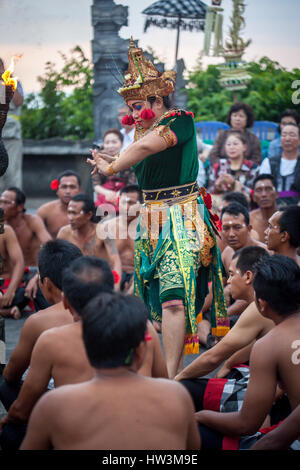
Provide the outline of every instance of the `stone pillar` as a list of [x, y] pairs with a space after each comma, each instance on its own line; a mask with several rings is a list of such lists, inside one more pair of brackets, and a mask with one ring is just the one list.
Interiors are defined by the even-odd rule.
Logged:
[[108, 128], [115, 127], [119, 127], [117, 112], [119, 106], [124, 103], [117, 91], [123, 82], [118, 70], [118, 68], [122, 76], [127, 69], [128, 63], [128, 55], [129, 39], [125, 40], [119, 37], [119, 31], [122, 26], [127, 26], [128, 11], [128, 7], [120, 5], [116, 5], [113, 0], [94, 0], [91, 8], [92, 20], [92, 25], [94, 29], [94, 38], [92, 41], [92, 53], [94, 68], [94, 86], [93, 91], [94, 113], [94, 132], [95, 140], [102, 140], [103, 134]]
[[177, 73], [176, 80], [174, 96], [174, 104], [179, 108], [186, 109], [187, 105], [187, 98], [186, 83], [187, 83], [183, 75], [185, 68], [185, 64], [183, 59], [179, 59], [176, 63], [176, 67], [175, 69]]

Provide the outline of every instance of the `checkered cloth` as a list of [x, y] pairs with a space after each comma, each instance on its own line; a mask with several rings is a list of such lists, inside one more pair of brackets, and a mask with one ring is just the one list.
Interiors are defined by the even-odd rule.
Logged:
[[232, 369], [231, 373], [234, 373], [234, 378], [228, 378], [218, 379], [214, 378], [208, 380], [203, 399], [203, 409], [208, 409], [220, 412], [236, 412], [241, 409], [248, 384], [250, 375], [249, 367], [245, 366], [239, 366]]
[[193, 19], [204, 19], [206, 14], [206, 4], [200, 0], [161, 0], [154, 3], [145, 9], [142, 13], [148, 15], [155, 16], [157, 15], [167, 17], [177, 17]]

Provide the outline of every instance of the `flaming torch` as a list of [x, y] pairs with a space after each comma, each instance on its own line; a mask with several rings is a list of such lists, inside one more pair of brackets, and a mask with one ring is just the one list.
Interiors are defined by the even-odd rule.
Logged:
[[14, 63], [22, 56], [14, 56], [11, 61], [9, 68], [5, 70], [1, 77], [2, 81], [0, 81], [0, 177], [6, 172], [8, 165], [8, 155], [2, 140], [2, 130], [6, 121], [10, 102], [13, 96], [17, 86], [17, 80], [11, 77], [14, 69]]

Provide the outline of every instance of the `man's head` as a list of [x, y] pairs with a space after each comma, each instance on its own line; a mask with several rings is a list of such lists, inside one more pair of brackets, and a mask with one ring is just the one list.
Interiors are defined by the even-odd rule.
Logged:
[[300, 309], [300, 269], [295, 261], [288, 257], [280, 255], [274, 255], [269, 257], [267, 264], [263, 259], [258, 262], [256, 266], [256, 271], [253, 282], [253, 286], [255, 293], [255, 300], [260, 313], [264, 316], [272, 318], [272, 313], [281, 316], [286, 316]]
[[292, 109], [288, 109], [284, 111], [283, 111], [280, 117], [279, 133], [281, 130], [286, 124], [293, 123], [299, 126], [300, 124], [300, 116], [298, 112], [296, 110]]
[[66, 170], [59, 175], [57, 179], [58, 179], [58, 186], [57, 195], [63, 204], [68, 204], [72, 197], [81, 192], [81, 181], [80, 177], [78, 173], [72, 170]]
[[264, 259], [266, 263], [269, 256], [270, 256], [264, 248], [256, 246], [249, 246], [239, 250], [234, 254], [229, 267], [229, 278], [227, 282], [231, 287], [231, 294], [234, 300], [235, 299], [249, 300], [253, 295], [253, 290], [252, 286], [255, 269], [255, 265], [259, 259]]
[[220, 209], [221, 211], [231, 203], [236, 202], [240, 204], [246, 208], [248, 210], [249, 210], [249, 206], [248, 201], [246, 197], [243, 193], [236, 191], [230, 191], [232, 192], [224, 193], [224, 194], [222, 198], [222, 203]]
[[54, 303], [53, 300], [62, 289], [62, 280], [63, 270], [67, 268], [73, 260], [82, 256], [81, 250], [75, 245], [65, 240], [59, 239], [50, 241], [43, 245], [38, 254], [38, 261], [40, 284], [41, 289], [45, 297], [50, 303]]
[[259, 207], [259, 208], [264, 209], [275, 207], [275, 202], [277, 197], [276, 184], [274, 178], [271, 174], [259, 174], [255, 179], [253, 183], [253, 199]]
[[95, 368], [102, 368], [133, 367], [135, 371], [141, 366], [145, 351], [144, 344], [147, 325], [147, 311], [143, 302], [135, 296], [119, 294], [120, 293], [102, 293], [90, 301], [84, 309], [82, 317], [83, 325], [83, 338], [90, 363]]
[[24, 204], [25, 206], [26, 197], [23, 191], [16, 187], [10, 187], [2, 193], [0, 199], [0, 207], [4, 210], [4, 214], [6, 221], [15, 217], [19, 214], [25, 212]]
[[112, 292], [114, 288], [114, 279], [113, 274], [107, 261], [100, 258], [89, 256], [83, 256], [75, 260], [63, 271], [62, 288], [64, 296], [64, 302], [65, 308], [69, 308], [73, 314], [73, 310], [81, 317], [84, 308], [91, 299], [103, 292]]
[[298, 154], [298, 149], [300, 145], [300, 129], [298, 125], [293, 123], [289, 123], [289, 124], [284, 125], [281, 130], [281, 145], [283, 149], [283, 151], [288, 153], [292, 153], [294, 152], [297, 156]]
[[121, 189], [120, 193], [119, 206], [119, 210], [121, 215], [126, 215], [128, 220], [130, 221], [134, 219], [139, 215], [140, 209], [140, 205], [143, 201], [143, 197], [142, 192], [137, 185], [129, 185]]
[[249, 224], [249, 213], [247, 209], [237, 202], [233, 202], [223, 209], [221, 213], [222, 231], [222, 235], [227, 245], [231, 247], [235, 251], [246, 246], [249, 241], [249, 235], [252, 228]]
[[276, 253], [283, 253], [286, 249], [291, 247], [295, 249], [300, 246], [300, 206], [290, 206], [283, 210], [275, 212], [270, 218], [268, 222], [268, 227], [265, 231], [265, 238], [268, 249], [272, 250]]
[[73, 196], [70, 201], [68, 205], [68, 210], [67, 210], [69, 222], [72, 229], [77, 230], [85, 226], [90, 222], [96, 223], [96, 217], [95, 213], [96, 213], [95, 205], [93, 201], [90, 197], [85, 194], [78, 194]]

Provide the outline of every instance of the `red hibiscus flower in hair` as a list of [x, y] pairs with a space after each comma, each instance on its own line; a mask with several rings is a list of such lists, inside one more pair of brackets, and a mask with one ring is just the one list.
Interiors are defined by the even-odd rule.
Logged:
[[58, 179], [54, 179], [53, 181], [52, 179], [50, 186], [52, 190], [58, 190], [59, 185], [59, 181]]

